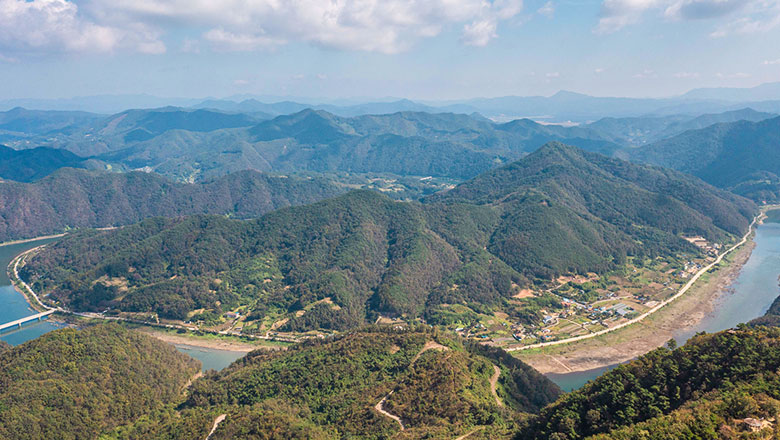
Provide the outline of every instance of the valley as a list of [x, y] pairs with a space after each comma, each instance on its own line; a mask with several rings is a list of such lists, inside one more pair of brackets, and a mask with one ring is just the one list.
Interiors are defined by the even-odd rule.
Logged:
[[0, 440], [780, 440], [780, 52], [780, 0], [268, 0], [230, 1], [0, 0]]

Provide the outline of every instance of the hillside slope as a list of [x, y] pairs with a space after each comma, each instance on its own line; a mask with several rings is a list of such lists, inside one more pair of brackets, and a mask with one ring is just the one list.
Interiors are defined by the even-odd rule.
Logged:
[[772, 202], [780, 199], [780, 158], [777, 154], [777, 149], [780, 144], [780, 117], [757, 122], [742, 121], [731, 123], [716, 124], [703, 129], [688, 131], [672, 138], [661, 141], [633, 151], [632, 160], [660, 165], [695, 175], [715, 186], [729, 190], [754, 200]]
[[[180, 406], [182, 416], [128, 427], [117, 431], [116, 438], [162, 438], [177, 439], [204, 437], [217, 415], [226, 415], [214, 433], [213, 439], [352, 438], [371, 439], [394, 438], [454, 438], [480, 426], [484, 431], [474, 438], [506, 438], [519, 419], [554, 400], [561, 392], [553, 383], [523, 363], [500, 351], [477, 345], [464, 344], [460, 339], [443, 335], [426, 328], [407, 330], [368, 328], [325, 341], [315, 341], [274, 353], [255, 351], [219, 373], [213, 373], [194, 383], [185, 403]], [[490, 382], [498, 374], [494, 393]], [[202, 435], [181, 436], [199, 431]]]
[[[752, 330], [745, 328], [695, 337], [684, 346], [671, 351], [665, 348], [658, 349], [602, 375], [582, 388], [566, 395], [540, 412], [516, 435], [517, 440], [634, 439], [718, 439], [777, 438], [777, 431], [768, 420], [775, 420], [780, 413], [780, 330], [760, 327]], [[758, 433], [752, 432], [747, 419], [754, 419], [764, 428]]]
[[111, 116], [80, 131], [35, 140], [42, 144], [71, 151], [83, 156], [94, 156], [99, 160], [133, 169], [146, 167], [177, 180], [202, 180], [245, 169], [265, 171], [294, 172], [298, 171], [372, 173], [393, 173], [398, 175], [433, 176], [466, 179], [485, 171], [520, 158], [548, 141], [560, 141], [608, 154], [619, 148], [592, 129], [542, 125], [526, 119], [504, 124], [495, 124], [485, 119], [450, 113], [435, 114], [407, 111], [389, 114], [340, 117], [322, 110], [305, 109], [268, 120], [249, 114], [235, 114], [204, 110], [167, 109], [135, 110]]
[[133, 223], [149, 217], [160, 216], [172, 217], [202, 213], [231, 215], [240, 218], [256, 217], [281, 207], [310, 203], [339, 194], [344, 191], [326, 180], [272, 177], [249, 171], [234, 173], [213, 181], [197, 184], [176, 183], [156, 174], [139, 172], [123, 173], [112, 173], [70, 169], [62, 169], [48, 177], [33, 183], [0, 182], [0, 242], [61, 232], [72, 228], [117, 226]]
[[24, 182], [29, 182], [41, 179], [64, 167], [79, 168], [84, 168], [88, 166], [87, 159], [78, 156], [66, 150], [46, 148], [42, 147], [23, 150], [16, 150], [0, 145], [0, 179]]
[[700, 251], [680, 235], [702, 236], [714, 242], [725, 242], [745, 232], [756, 207], [749, 201], [713, 188], [694, 178], [672, 171], [630, 164], [559, 144], [550, 144], [518, 162], [479, 177], [421, 203], [397, 202], [371, 191], [358, 191], [310, 205], [280, 210], [253, 221], [238, 221], [219, 217], [199, 216], [169, 220], [154, 219], [113, 231], [83, 231], [62, 239], [31, 259], [21, 275], [41, 291], [76, 309], [101, 310], [106, 307], [135, 312], [155, 311], [168, 318], [185, 319], [196, 309], [207, 308], [219, 316], [226, 310], [246, 305], [253, 319], [285, 318], [283, 330], [319, 328], [343, 329], [375, 321], [379, 314], [411, 318], [429, 316], [444, 304], [470, 304], [485, 310], [502, 310], [512, 315], [525, 313], [506, 302], [521, 285], [567, 273], [605, 272], [623, 264], [628, 256], [695, 255]]
[[52, 438], [67, 440], [95, 438], [101, 433], [134, 420], [180, 398], [184, 385], [199, 369], [199, 362], [179, 353], [172, 346], [112, 324], [88, 327], [82, 330], [67, 329], [57, 330], [16, 347], [0, 351], [0, 362], [4, 366], [0, 371], [0, 438], [12, 440]]

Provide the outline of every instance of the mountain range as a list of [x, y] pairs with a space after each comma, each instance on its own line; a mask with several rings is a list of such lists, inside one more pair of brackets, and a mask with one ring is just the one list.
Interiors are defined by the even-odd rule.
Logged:
[[599, 376], [578, 390], [562, 395], [557, 386], [525, 364], [501, 350], [474, 343], [422, 326], [407, 328], [367, 327], [323, 340], [311, 340], [283, 350], [260, 349], [246, 355], [222, 371], [196, 375], [197, 363], [164, 343], [115, 324], [99, 324], [80, 329], [59, 329], [17, 347], [0, 346], [0, 359], [6, 367], [0, 372], [1, 435], [7, 439], [22, 440], [45, 438], [131, 440], [140, 439], [306, 439], [323, 440], [351, 438], [378, 439], [462, 438], [535, 440], [716, 438], [726, 440], [776, 437], [780, 382], [779, 329], [759, 326], [695, 336], [682, 347], [662, 347]]
[[245, 221], [209, 216], [149, 220], [112, 231], [82, 231], [67, 236], [30, 260], [21, 275], [39, 291], [76, 310], [102, 310], [107, 307], [132, 312], [156, 312], [167, 318], [185, 319], [192, 311], [203, 308], [217, 312], [245, 305], [256, 320], [285, 320], [283, 330], [350, 329], [383, 315], [411, 318], [425, 316], [432, 322], [446, 304], [461, 303], [480, 308], [500, 309], [520, 319], [535, 317], [539, 309], [527, 310], [506, 301], [521, 287], [537, 279], [547, 279], [565, 273], [603, 272], [622, 265], [628, 256], [650, 256], [700, 252], [679, 235], [701, 236], [718, 243], [745, 232], [756, 208], [752, 202], [719, 190], [689, 176], [669, 170], [636, 165], [552, 142], [516, 163], [485, 173], [448, 191], [417, 202], [397, 202], [375, 192], [357, 191], [310, 205], [279, 210], [255, 220]]
[[[519, 158], [550, 140], [566, 142], [591, 150], [610, 154], [621, 147], [588, 128], [541, 125], [530, 120], [520, 120], [499, 124], [466, 115], [411, 112], [343, 118], [326, 112], [308, 109], [264, 121], [257, 116], [202, 110], [170, 109], [134, 110], [114, 115], [84, 126], [75, 132], [52, 134], [38, 140], [40, 144], [52, 148], [64, 149], [116, 170], [146, 168], [177, 180], [190, 181], [206, 179], [246, 169], [287, 173], [305, 171], [336, 173], [391, 173], [399, 175], [436, 176], [463, 179]], [[24, 147], [30, 139], [15, 146]]]
[[[238, 218], [253, 218], [282, 207], [311, 203], [343, 193], [346, 189], [327, 180], [314, 178], [274, 177], [247, 170], [231, 174], [211, 181], [195, 184], [178, 183], [155, 174], [140, 172], [116, 173], [68, 168], [63, 168], [34, 183], [0, 182], [0, 242], [63, 232], [73, 228], [104, 227], [125, 225], [156, 216], [175, 217], [194, 214], [208, 214], [227, 215]], [[15, 168], [8, 162], [1, 162], [17, 173], [29, 169], [21, 166]], [[41, 165], [41, 162], [25, 162], [31, 158], [27, 155], [24, 163]], [[23, 150], [18, 153], [36, 152], [34, 150]]]
[[713, 88], [695, 89], [682, 95], [664, 98], [626, 98], [598, 97], [567, 91], [562, 91], [551, 96], [512, 96], [441, 101], [414, 101], [393, 98], [380, 100], [364, 99], [352, 100], [348, 102], [324, 99], [265, 96], [261, 97], [245, 95], [221, 99], [163, 98], [146, 95], [109, 95], [82, 97], [66, 99], [15, 99], [0, 101], [0, 110], [22, 107], [44, 110], [76, 110], [107, 114], [116, 113], [129, 108], [151, 108], [169, 106], [215, 109], [236, 112], [260, 112], [275, 116], [294, 113], [309, 108], [324, 110], [337, 115], [347, 117], [369, 114], [392, 113], [401, 111], [450, 112], [471, 114], [476, 112], [489, 117], [505, 120], [522, 118], [543, 117], [553, 122], [573, 121], [586, 122], [605, 117], [632, 117], [654, 115], [693, 114], [716, 113], [750, 107], [760, 111], [780, 113], [780, 83], [769, 83], [750, 88]]
[[780, 118], [776, 117], [757, 122], [743, 121], [716, 124], [699, 130], [694, 130], [654, 143], [643, 148], [631, 151], [630, 156], [633, 160], [650, 163], [675, 169], [695, 175], [712, 184], [760, 202], [773, 202], [780, 199], [780, 159], [777, 154], [780, 143]]

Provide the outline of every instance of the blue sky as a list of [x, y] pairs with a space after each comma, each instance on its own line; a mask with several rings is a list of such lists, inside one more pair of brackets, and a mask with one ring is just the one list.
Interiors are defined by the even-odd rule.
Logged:
[[44, 98], [107, 94], [145, 93], [173, 97], [220, 97], [241, 94], [334, 98], [377, 98], [390, 96], [426, 100], [439, 100], [508, 95], [550, 95], [561, 89], [603, 96], [670, 96], [698, 87], [727, 86], [746, 87], [780, 80], [780, 0], [263, 0], [0, 0], [0, 98]]

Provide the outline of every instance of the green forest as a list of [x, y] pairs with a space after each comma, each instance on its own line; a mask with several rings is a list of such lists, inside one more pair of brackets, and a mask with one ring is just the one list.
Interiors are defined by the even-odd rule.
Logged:
[[649, 257], [700, 252], [680, 235], [701, 236], [715, 242], [727, 242], [746, 231], [756, 207], [753, 203], [676, 172], [631, 164], [559, 144], [550, 144], [522, 160], [459, 185], [456, 189], [415, 202], [398, 202], [373, 191], [356, 191], [314, 204], [275, 211], [256, 220], [242, 221], [219, 216], [194, 216], [171, 219], [155, 218], [112, 231], [77, 231], [40, 252], [22, 269], [21, 276], [38, 290], [74, 310], [154, 312], [165, 318], [186, 319], [192, 310], [207, 309], [218, 315], [239, 306], [248, 307], [254, 320], [269, 315], [291, 317], [281, 330], [346, 329], [374, 321], [378, 315], [409, 318], [438, 315], [443, 304], [462, 303], [489, 310], [504, 307], [514, 285], [526, 285], [566, 273], [605, 272], [623, 264], [628, 256]]
[[78, 440], [91, 438], [153, 412], [180, 398], [183, 387], [200, 369], [200, 363], [180, 353], [170, 345], [113, 324], [104, 324], [81, 329], [64, 329], [51, 332], [13, 348], [0, 346], [0, 439], [47, 439]]

